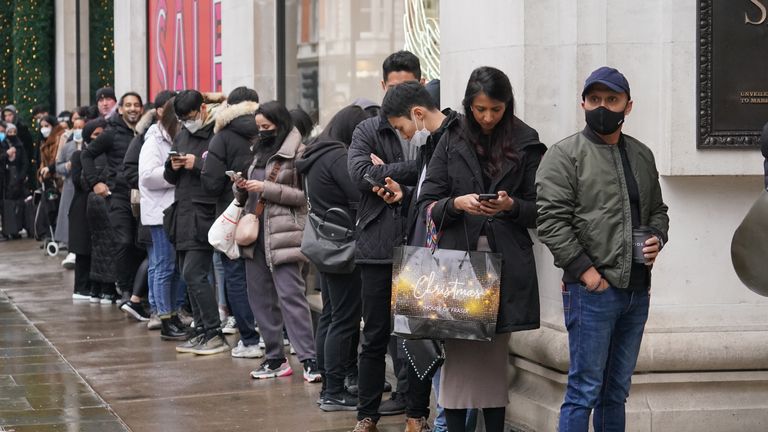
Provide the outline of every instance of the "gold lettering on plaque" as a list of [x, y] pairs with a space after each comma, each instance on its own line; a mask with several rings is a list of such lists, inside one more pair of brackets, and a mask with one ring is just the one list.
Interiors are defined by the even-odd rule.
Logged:
[[745, 24], [760, 25], [764, 23], [768, 17], [768, 10], [764, 4], [763, 5], [763, 0], [750, 0], [750, 2], [756, 6], [760, 11], [760, 19], [755, 21], [751, 20], [747, 12], [744, 12]]
[[739, 94], [740, 104], [768, 104], [768, 91], [740, 91]]

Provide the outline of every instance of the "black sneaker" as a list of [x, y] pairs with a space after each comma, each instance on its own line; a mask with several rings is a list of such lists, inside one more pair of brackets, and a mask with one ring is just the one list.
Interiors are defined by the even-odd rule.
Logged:
[[404, 395], [396, 392], [392, 392], [390, 400], [383, 400], [379, 407], [379, 411], [380, 415], [384, 416], [388, 416], [399, 415], [404, 413], [406, 408], [406, 403]]
[[328, 394], [323, 397], [320, 405], [320, 409], [327, 412], [344, 411], [356, 411], [358, 401], [357, 397], [345, 391], [342, 392], [337, 394]]
[[135, 303], [130, 301], [123, 303], [120, 307], [121, 310], [129, 315], [138, 321], [142, 322], [149, 321], [150, 316], [143, 307], [141, 303]]

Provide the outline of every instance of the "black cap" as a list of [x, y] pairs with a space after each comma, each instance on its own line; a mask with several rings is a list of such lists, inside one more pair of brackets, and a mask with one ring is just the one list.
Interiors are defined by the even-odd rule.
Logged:
[[592, 72], [585, 82], [582, 94], [583, 99], [591, 86], [595, 84], [602, 84], [619, 93], [626, 93], [629, 98], [630, 96], [630, 89], [629, 84], [624, 75], [614, 68], [603, 66]]
[[98, 101], [102, 99], [103, 98], [110, 98], [116, 101], [117, 101], [116, 95], [114, 89], [110, 87], [103, 87], [99, 89], [98, 89], [96, 93], [96, 101]]

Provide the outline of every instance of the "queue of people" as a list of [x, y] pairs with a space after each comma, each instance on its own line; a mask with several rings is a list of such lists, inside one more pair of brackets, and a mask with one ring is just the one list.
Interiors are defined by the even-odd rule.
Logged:
[[[117, 99], [111, 89], [98, 90], [98, 117], [77, 109], [66, 119], [41, 114], [37, 174], [44, 190], [60, 192], [58, 215], [49, 214], [48, 223], [56, 227], [54, 238], [69, 245], [75, 272], [74, 299], [119, 307], [129, 316], [155, 329], [181, 353], [263, 359], [249, 375], [256, 380], [293, 375], [284, 344], [286, 336], [308, 383], [320, 383], [317, 404], [322, 411], [357, 411], [356, 432], [375, 432], [380, 416], [405, 413], [405, 431], [472, 431], [480, 413], [487, 431], [504, 431], [510, 333], [539, 328], [539, 293], [530, 230], [535, 229], [564, 271], [562, 293], [571, 359], [567, 389], [560, 416], [560, 431], [587, 431], [591, 412], [595, 431], [624, 430], [624, 408], [648, 312], [651, 267], [667, 239], [668, 218], [651, 152], [641, 142], [620, 132], [633, 104], [627, 79], [615, 69], [602, 67], [587, 78], [582, 95], [586, 128], [547, 149], [536, 130], [515, 115], [515, 98], [508, 76], [490, 66], [474, 69], [466, 84], [461, 113], [440, 107], [439, 92], [424, 84], [417, 56], [400, 50], [383, 61], [382, 105], [358, 99], [339, 111], [319, 134], [307, 115], [275, 101], [260, 103], [257, 90], [238, 87], [225, 96], [190, 90], [158, 93], [149, 111], [138, 93], [128, 92]], [[430, 245], [445, 249], [498, 253], [502, 258], [495, 332], [490, 341], [445, 339], [443, 366], [421, 377], [392, 333], [392, 295], [394, 251], [401, 246]], [[4, 236], [17, 236], [7, 213], [23, 199], [30, 166], [19, 124], [8, 123], [17, 113], [6, 106], [0, 132]], [[354, 250], [343, 270], [324, 262], [310, 262], [303, 251], [312, 216], [354, 234]], [[255, 222], [250, 243], [240, 245], [236, 259], [212, 248], [208, 231], [232, 204]], [[323, 307], [315, 330], [307, 297], [307, 265], [316, 265]], [[389, 400], [384, 398], [387, 354], [391, 355], [398, 383]], [[438, 404], [434, 423], [428, 422], [433, 391]], [[648, 233], [637, 248], [632, 245], [639, 231]], [[234, 348], [225, 336], [240, 333]]]

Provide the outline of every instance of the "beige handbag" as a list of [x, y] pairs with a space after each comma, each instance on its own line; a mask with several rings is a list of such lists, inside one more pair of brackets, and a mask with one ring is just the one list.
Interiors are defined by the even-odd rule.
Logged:
[[[258, 202], [255, 211], [244, 214], [238, 222], [235, 232], [235, 241], [237, 245], [245, 247], [252, 245], [258, 239], [259, 231], [259, 219], [265, 208], [266, 201], [263, 197], [262, 191], [262, 197]], [[265, 181], [274, 182], [281, 165], [281, 161], [276, 161], [269, 176]]]

